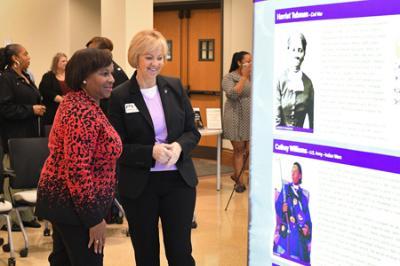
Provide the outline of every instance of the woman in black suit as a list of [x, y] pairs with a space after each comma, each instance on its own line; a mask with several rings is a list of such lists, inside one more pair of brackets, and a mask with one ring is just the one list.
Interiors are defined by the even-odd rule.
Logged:
[[[4, 55], [3, 57], [5, 48], [3, 47], [1, 47], [0, 50], [0, 83], [1, 85], [1, 81], [3, 70], [1, 67], [3, 65]], [[2, 121], [2, 117], [0, 114], [0, 146], [3, 146], [3, 135], [2, 131], [4, 126]], [[1, 159], [0, 164], [2, 164], [2, 160]]]
[[151, 266], [159, 265], [159, 241], [158, 222], [161, 218], [166, 255], [170, 266], [187, 266], [196, 265], [192, 256], [191, 235], [191, 226], [195, 203], [196, 193], [197, 177], [190, 154], [200, 140], [200, 135], [194, 124], [194, 114], [189, 100], [179, 79], [159, 75], [164, 64], [167, 48], [166, 40], [158, 31], [148, 30], [137, 33], [131, 41], [128, 53], [128, 60], [131, 66], [137, 69], [131, 79], [114, 90], [110, 99], [109, 114], [110, 121], [120, 135], [123, 143], [123, 152], [119, 161], [118, 185], [122, 203], [127, 216], [130, 234], [135, 253], [136, 265], [141, 266]]
[[53, 58], [51, 68], [51, 70], [44, 74], [41, 81], [39, 85], [39, 89], [43, 97], [43, 102], [46, 107], [46, 112], [44, 116], [44, 125], [52, 125], [57, 110], [59, 105], [63, 99], [63, 97], [67, 92], [72, 91], [68, 87], [65, 81], [65, 70], [67, 62], [67, 56], [63, 53], [57, 53]]
[[[3, 71], [0, 80], [0, 115], [2, 118], [1, 126], [2, 130], [3, 150], [8, 154], [8, 140], [12, 138], [23, 138], [38, 137], [43, 135], [41, 118], [46, 111], [46, 107], [41, 104], [41, 96], [34, 82], [31, 77], [27, 72], [30, 62], [30, 57], [28, 52], [21, 44], [8, 44], [0, 53], [0, 72]], [[26, 210], [21, 213], [24, 226], [37, 228], [41, 226], [36, 220], [30, 210]], [[20, 228], [13, 222], [13, 230], [17, 230]]]
[[45, 106], [41, 104], [41, 96], [35, 84], [27, 72], [30, 62], [30, 57], [26, 49], [21, 44], [10, 44], [5, 47], [0, 56], [2, 57], [0, 69], [4, 71], [0, 80], [0, 114], [3, 119], [3, 132], [4, 148], [7, 153], [8, 151], [6, 144], [10, 138], [20, 138], [37, 137], [41, 135], [41, 124], [39, 118], [43, 116], [46, 111]]

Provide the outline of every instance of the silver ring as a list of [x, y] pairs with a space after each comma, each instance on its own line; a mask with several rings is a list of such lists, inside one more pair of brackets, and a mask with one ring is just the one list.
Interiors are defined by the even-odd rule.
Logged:
[[99, 241], [100, 240], [95, 240], [95, 244], [96, 242], [98, 245]]

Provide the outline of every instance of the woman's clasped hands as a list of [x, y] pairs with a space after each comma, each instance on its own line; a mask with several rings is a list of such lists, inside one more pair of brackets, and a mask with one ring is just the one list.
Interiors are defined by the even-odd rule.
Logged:
[[180, 156], [182, 149], [179, 143], [175, 142], [174, 142], [170, 144], [162, 144], [164, 143], [154, 145], [152, 155], [155, 160], [160, 163], [169, 166], [176, 164]]

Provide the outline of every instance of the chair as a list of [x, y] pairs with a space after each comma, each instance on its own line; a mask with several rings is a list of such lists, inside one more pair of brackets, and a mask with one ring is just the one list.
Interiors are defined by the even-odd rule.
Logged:
[[[43, 165], [49, 154], [48, 143], [48, 138], [17, 138], [15, 139], [9, 139], [9, 152], [11, 169], [10, 180], [10, 184], [9, 188], [13, 207], [16, 213], [17, 219], [24, 237], [25, 248], [20, 251], [21, 257], [26, 257], [28, 254], [28, 245], [29, 247], [28, 239], [20, 214], [20, 210], [28, 209], [36, 205], [37, 195], [37, 185]], [[27, 189], [29, 190], [11, 193], [13, 189]]]
[[[3, 193], [4, 172], [3, 165], [3, 156], [4, 156], [2, 147], [0, 144], [0, 195], [1, 193], [0, 200], [0, 216], [6, 217], [5, 218], [7, 223], [8, 239], [8, 244], [4, 245], [3, 248], [6, 251], [10, 251], [10, 256], [8, 260], [8, 265], [11, 266], [15, 266], [16, 264], [14, 248], [12, 236], [11, 225], [10, 217], [9, 214], [12, 210], [12, 204], [8, 201], [4, 200]], [[4, 244], [4, 239], [0, 238], [0, 245]]]
[[[43, 232], [43, 235], [46, 236], [50, 236], [51, 234], [51, 232], [49, 228], [49, 222], [47, 221], [45, 221], [45, 228]], [[45, 137], [47, 137], [48, 138], [50, 134], [52, 127], [52, 125], [45, 125], [44, 127]]]
[[[116, 222], [119, 224], [122, 224], [123, 222], [123, 218], [126, 217], [125, 211], [124, 210], [122, 206], [116, 197], [115, 199], [114, 197], [114, 203], [117, 207], [120, 213], [120, 220]], [[129, 233], [129, 229], [127, 228], [125, 232], [125, 234], [128, 238], [130, 234]]]

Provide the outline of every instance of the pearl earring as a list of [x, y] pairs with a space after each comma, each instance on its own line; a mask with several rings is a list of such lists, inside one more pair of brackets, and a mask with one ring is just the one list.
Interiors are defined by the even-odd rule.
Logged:
[[87, 81], [85, 80], [84, 79], [82, 83], [84, 84], [87, 84]]

